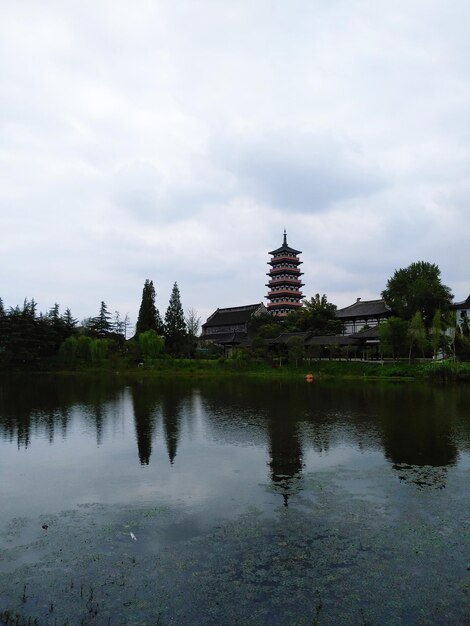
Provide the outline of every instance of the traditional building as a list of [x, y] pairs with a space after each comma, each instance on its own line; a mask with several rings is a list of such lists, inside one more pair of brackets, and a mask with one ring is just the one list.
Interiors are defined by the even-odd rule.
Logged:
[[291, 311], [303, 306], [301, 302], [304, 296], [300, 290], [303, 285], [299, 277], [303, 275], [298, 266], [303, 262], [298, 259], [301, 252], [288, 246], [286, 231], [284, 231], [282, 246], [268, 253], [273, 257], [268, 263], [271, 267], [268, 275], [270, 279], [267, 285], [269, 291], [266, 297], [269, 301], [267, 308], [269, 312], [276, 316], [285, 316]]
[[202, 326], [200, 341], [202, 346], [212, 343], [223, 347], [225, 351], [229, 351], [233, 348], [245, 345], [248, 339], [249, 323], [254, 317], [267, 313], [267, 310], [263, 303], [254, 304], [227, 308], [218, 308], [207, 320]]
[[272, 354], [275, 354], [281, 358], [288, 356], [289, 348], [292, 339], [296, 338], [300, 339], [304, 346], [305, 356], [316, 359], [319, 358], [354, 358], [379, 359], [379, 343], [377, 327], [365, 329], [350, 335], [326, 335], [320, 336], [316, 335], [312, 332], [287, 332], [267, 341], [267, 345]]
[[390, 310], [382, 299], [363, 301], [359, 297], [354, 304], [336, 311], [336, 318], [342, 322], [343, 326], [343, 335], [350, 335], [359, 332], [365, 327], [376, 327], [381, 322], [386, 320], [391, 314]]

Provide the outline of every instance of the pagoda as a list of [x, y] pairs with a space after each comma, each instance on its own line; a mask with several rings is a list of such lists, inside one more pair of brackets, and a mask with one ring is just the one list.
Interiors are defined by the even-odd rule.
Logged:
[[302, 263], [297, 256], [302, 252], [288, 246], [286, 232], [284, 229], [283, 242], [282, 246], [268, 253], [273, 257], [268, 263], [271, 267], [268, 275], [270, 279], [267, 285], [269, 291], [266, 297], [269, 301], [267, 308], [269, 312], [276, 316], [284, 316], [293, 310], [303, 307], [301, 301], [304, 296], [300, 290], [303, 285], [300, 278], [303, 274], [298, 267]]

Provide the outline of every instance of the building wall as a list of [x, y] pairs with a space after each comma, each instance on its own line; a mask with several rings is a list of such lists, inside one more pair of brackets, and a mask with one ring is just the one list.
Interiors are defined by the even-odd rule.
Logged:
[[374, 327], [378, 326], [379, 322], [385, 320], [385, 317], [380, 319], [376, 318], [365, 318], [353, 320], [347, 320], [343, 322], [343, 334], [347, 335], [356, 333], [360, 331], [366, 326], [370, 327]]
[[470, 326], [470, 308], [468, 309], [460, 309], [456, 310], [456, 321], [458, 325], [459, 325], [461, 329], [463, 324], [465, 318], [466, 320], [467, 318], [467, 322]]

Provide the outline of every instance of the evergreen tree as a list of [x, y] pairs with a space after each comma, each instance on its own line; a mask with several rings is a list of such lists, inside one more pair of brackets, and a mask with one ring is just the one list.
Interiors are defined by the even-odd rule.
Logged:
[[60, 308], [58, 303], [55, 303], [53, 307], [49, 311], [46, 316], [46, 319], [50, 328], [55, 332], [59, 334], [64, 334], [64, 322], [60, 313]]
[[67, 308], [65, 312], [62, 316], [62, 319], [64, 327], [67, 332], [67, 334], [69, 334], [73, 333], [78, 323], [77, 319], [73, 318], [70, 308]]
[[155, 330], [159, 335], [163, 335], [164, 330], [162, 320], [159, 312], [155, 305], [155, 301], [156, 295], [153, 283], [154, 282], [146, 278], [143, 289], [141, 304], [139, 310], [138, 319], [136, 325], [136, 335], [144, 332], [148, 330]]
[[60, 307], [58, 303], [55, 303], [51, 308], [47, 314], [48, 319], [52, 322], [53, 325], [59, 325], [60, 323], [60, 312], [59, 314]]
[[102, 301], [100, 306], [100, 310], [98, 315], [93, 321], [93, 331], [98, 337], [102, 338], [107, 337], [110, 333], [112, 329], [111, 322], [111, 314], [108, 312], [107, 307], [104, 301]]
[[181, 356], [186, 345], [187, 337], [187, 329], [183, 309], [181, 304], [179, 288], [175, 281], [172, 291], [168, 307], [165, 314], [165, 345], [168, 352], [175, 356]]
[[1, 297], [0, 300], [0, 317], [4, 317], [5, 315], [5, 311], [3, 301]]
[[32, 367], [42, 355], [42, 349], [44, 330], [45, 325], [42, 319], [36, 316], [36, 311], [37, 305], [33, 298], [30, 302], [25, 298], [22, 309], [18, 305], [14, 308], [10, 308], [3, 318], [0, 327], [0, 345], [2, 349], [0, 353], [3, 363], [16, 364], [20, 364], [24, 367]]
[[59, 311], [60, 308], [58, 303], [55, 303], [48, 312], [45, 317], [40, 316], [39, 322], [42, 329], [41, 335], [42, 337], [42, 354], [46, 356], [51, 356], [56, 353], [67, 335], [65, 331], [64, 324]]
[[33, 320], [36, 318], [36, 314], [37, 304], [34, 299], [34, 298], [29, 301], [25, 298], [23, 305], [22, 314], [23, 317], [28, 318]]

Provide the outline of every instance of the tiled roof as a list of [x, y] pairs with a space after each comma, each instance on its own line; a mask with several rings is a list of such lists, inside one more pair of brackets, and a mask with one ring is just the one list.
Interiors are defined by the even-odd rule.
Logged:
[[287, 245], [282, 245], [282, 246], [278, 248], [275, 250], [269, 252], [268, 254], [272, 255], [281, 253], [282, 252], [287, 252], [292, 253], [298, 255], [302, 253], [301, 251], [297, 250], [294, 249]]
[[470, 294], [465, 301], [460, 302], [456, 302], [454, 303], [449, 307], [453, 310], [464, 309], [469, 309], [470, 307]]
[[244, 342], [247, 337], [246, 333], [242, 332], [232, 331], [234, 332], [222, 333], [216, 333], [205, 335], [199, 338], [204, 341], [210, 341], [214, 343], [222, 345], [231, 344], [240, 344]]
[[222, 326], [239, 324], [243, 324], [250, 320], [255, 312], [257, 311], [260, 306], [265, 306], [261, 303], [253, 304], [244, 306], [227, 308], [219, 308], [211, 315], [203, 325], [206, 330], [214, 326]]
[[312, 335], [305, 343], [307, 345], [318, 345], [322, 346], [331, 345], [358, 345], [359, 343], [358, 339], [354, 337], [350, 336], [336, 335], [316, 336]]
[[379, 335], [378, 334], [378, 326], [375, 326], [375, 327], [364, 329], [358, 332], [351, 335], [350, 336], [355, 338], [362, 339], [378, 339]]
[[304, 342], [311, 333], [309, 332], [293, 332], [289, 333], [287, 332], [279, 335], [278, 337], [268, 340], [268, 344], [270, 345], [287, 344], [292, 337], [300, 337]]
[[364, 301], [358, 299], [355, 303], [342, 309], [338, 309], [336, 312], [336, 317], [340, 319], [372, 317], [377, 316], [385, 316], [390, 314], [390, 310], [385, 303], [383, 299]]
[[301, 338], [306, 346], [310, 346], [314, 345], [325, 346], [337, 345], [341, 346], [350, 345], [361, 345], [361, 340], [375, 339], [378, 337], [377, 332], [377, 328], [370, 328], [352, 335], [327, 335], [319, 336], [309, 332], [301, 332], [283, 333], [277, 337], [268, 341], [268, 345], [287, 345], [292, 337], [297, 337]]

